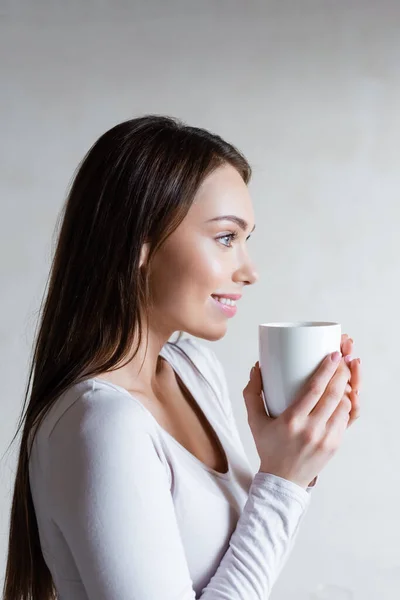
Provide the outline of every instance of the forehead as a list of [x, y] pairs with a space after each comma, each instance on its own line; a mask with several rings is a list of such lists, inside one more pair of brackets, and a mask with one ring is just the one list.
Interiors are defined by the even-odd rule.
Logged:
[[187, 216], [191, 219], [207, 219], [226, 214], [233, 214], [246, 220], [252, 223], [254, 219], [252, 203], [248, 188], [241, 176], [235, 168], [230, 165], [225, 165], [218, 168], [209, 175], [202, 183], [196, 194], [194, 201]]

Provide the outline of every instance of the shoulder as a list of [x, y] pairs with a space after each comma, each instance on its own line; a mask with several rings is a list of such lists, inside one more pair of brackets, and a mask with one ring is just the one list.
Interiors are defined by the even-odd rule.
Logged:
[[149, 464], [162, 463], [168, 477], [170, 476], [166, 458], [154, 421], [141, 403], [129, 394], [114, 388], [106, 382], [88, 380], [86, 388], [83, 392], [79, 384], [70, 389], [57, 411], [52, 415], [41, 434], [39, 446], [45, 448], [51, 456], [52, 463], [58, 467], [62, 464], [66, 457], [82, 460], [86, 465], [109, 462], [113, 464], [119, 461], [121, 465], [128, 459], [131, 467], [144, 460]]
[[91, 387], [71, 398], [72, 392], [80, 385], [71, 387], [69, 397], [63, 399], [62, 408], [52, 420], [47, 431], [47, 440], [42, 436], [31, 461], [30, 475], [33, 482], [44, 485], [51, 502], [54, 520], [68, 524], [73, 510], [86, 510], [82, 507], [87, 500], [86, 508], [89, 512], [105, 505], [110, 512], [133, 503], [139, 510], [141, 501], [140, 491], [146, 485], [150, 494], [169, 493], [173, 481], [168, 461], [153, 425], [130, 395], [92, 380]]
[[151, 432], [152, 423], [139, 404], [127, 393], [123, 393], [106, 382], [90, 379], [68, 389], [56, 402], [47, 416], [44, 432], [47, 439], [52, 440], [59, 438], [81, 439], [93, 436], [104, 437], [110, 435], [116, 436], [124, 430], [129, 432], [142, 431]]

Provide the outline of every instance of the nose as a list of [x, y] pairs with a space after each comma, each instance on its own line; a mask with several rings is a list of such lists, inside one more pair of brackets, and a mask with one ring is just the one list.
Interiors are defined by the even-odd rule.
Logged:
[[256, 283], [259, 279], [259, 275], [252, 260], [247, 256], [241, 265], [239, 269], [238, 268], [234, 275], [234, 280], [241, 283], [245, 285], [250, 285]]

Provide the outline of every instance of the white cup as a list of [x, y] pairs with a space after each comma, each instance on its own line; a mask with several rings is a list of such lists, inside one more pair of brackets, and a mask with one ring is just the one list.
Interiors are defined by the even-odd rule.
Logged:
[[271, 417], [278, 417], [294, 401], [306, 382], [316, 370], [324, 358], [329, 354], [340, 350], [341, 344], [341, 324], [333, 322], [273, 322], [259, 325], [259, 360], [263, 385], [263, 398], [266, 411]]

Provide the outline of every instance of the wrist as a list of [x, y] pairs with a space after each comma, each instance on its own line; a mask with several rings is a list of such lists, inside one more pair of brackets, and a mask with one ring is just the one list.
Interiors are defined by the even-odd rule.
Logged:
[[[307, 490], [308, 486], [304, 483], [306, 482], [301, 482], [282, 473], [278, 473], [273, 470], [268, 469], [268, 467], [263, 467], [261, 464], [258, 471], [258, 473], [267, 474], [274, 476], [289, 482], [298, 486], [302, 488], [303, 490]], [[313, 481], [317, 480], [315, 478]]]

